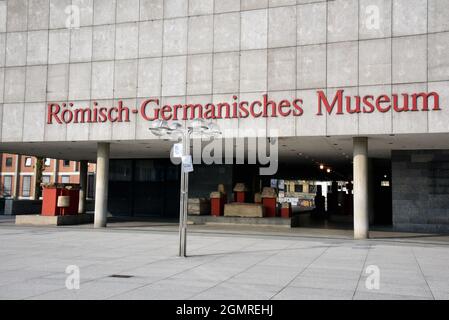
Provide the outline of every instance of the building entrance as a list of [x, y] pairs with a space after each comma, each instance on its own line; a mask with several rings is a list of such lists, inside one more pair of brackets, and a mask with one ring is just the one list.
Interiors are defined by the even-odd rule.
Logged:
[[179, 175], [179, 167], [172, 164], [169, 159], [124, 159], [122, 160], [110, 160], [109, 194], [108, 207], [111, 214], [118, 216], [151, 217], [162, 218], [176, 218], [179, 214]]

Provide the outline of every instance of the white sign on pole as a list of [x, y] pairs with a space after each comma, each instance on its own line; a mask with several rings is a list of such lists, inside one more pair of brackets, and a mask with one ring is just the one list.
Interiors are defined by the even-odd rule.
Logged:
[[173, 157], [177, 158], [181, 158], [183, 155], [183, 144], [181, 143], [177, 143], [173, 145]]
[[183, 172], [187, 173], [192, 172], [193, 172], [193, 165], [192, 156], [190, 155], [185, 155], [187, 156], [182, 156], [182, 166]]

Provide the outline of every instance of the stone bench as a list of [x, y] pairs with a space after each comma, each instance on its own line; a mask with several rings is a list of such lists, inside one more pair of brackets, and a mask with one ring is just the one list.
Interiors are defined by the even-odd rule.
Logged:
[[262, 204], [246, 203], [231, 203], [229, 204], [225, 204], [224, 211], [224, 216], [231, 217], [264, 217], [264, 208]]

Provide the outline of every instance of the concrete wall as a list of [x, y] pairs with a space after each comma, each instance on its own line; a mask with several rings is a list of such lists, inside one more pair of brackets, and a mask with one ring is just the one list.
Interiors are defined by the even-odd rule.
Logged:
[[11, 215], [32, 214], [40, 214], [42, 206], [42, 200], [22, 200], [4, 199], [4, 208], [3, 215]]
[[[54, 141], [125, 140], [154, 138], [147, 132], [148, 124], [133, 113], [131, 123], [47, 125], [45, 120], [46, 102], [75, 101], [77, 106], [90, 106], [95, 99], [101, 105], [117, 104], [118, 99], [124, 99], [125, 104], [133, 106], [149, 96], [161, 98], [162, 103], [209, 102], [228, 100], [235, 94], [242, 99], [258, 98], [267, 91], [274, 100], [298, 96], [303, 98], [306, 109], [302, 117], [218, 120], [222, 128], [279, 128], [282, 136], [306, 136], [446, 132], [449, 112], [380, 113], [338, 116], [316, 116], [316, 89], [325, 89], [330, 95], [339, 87], [352, 94], [389, 94], [393, 92], [436, 90], [443, 94], [442, 105], [449, 105], [449, 2], [445, 0], [340, 0], [330, 1], [308, 0], [21, 0], [0, 0], [0, 105], [1, 141]], [[80, 8], [80, 29], [68, 29], [64, 26], [68, 17], [64, 10], [72, 4]], [[380, 21], [378, 27], [371, 28], [369, 23], [374, 5]]]
[[394, 227], [400, 230], [424, 232], [449, 232], [449, 150], [426, 151], [393, 151], [392, 156], [392, 182], [393, 204], [393, 223]]

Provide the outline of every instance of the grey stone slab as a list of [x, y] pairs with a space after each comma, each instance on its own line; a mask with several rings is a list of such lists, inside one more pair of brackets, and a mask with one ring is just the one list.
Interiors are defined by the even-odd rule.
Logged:
[[68, 79], [69, 71], [69, 64], [58, 64], [56, 65], [49, 65], [48, 68], [47, 93], [47, 101], [63, 101], [68, 99], [68, 93], [69, 77]]
[[291, 6], [287, 7], [282, 7], [270, 9], [268, 11], [268, 48], [296, 46], [296, 33], [297, 29], [296, 27], [297, 23], [296, 21], [297, 15], [295, 6]]
[[27, 32], [15, 32], [13, 33], [8, 33], [6, 44], [6, 66], [22, 66], [26, 65], [26, 54]]
[[6, 33], [0, 33], [0, 67], [4, 67], [5, 66], [6, 52]]
[[67, 299], [74, 300], [95, 300], [99, 299], [103, 300], [123, 292], [130, 291], [143, 285], [136, 283], [119, 283], [100, 280], [96, 280], [94, 281], [89, 281], [85, 283], [81, 282], [80, 285], [80, 289], [69, 290], [65, 288], [58, 290], [53, 290], [34, 295], [28, 299], [39, 300], [46, 300], [50, 299], [55, 300], [63, 300]]
[[327, 4], [323, 2], [315, 3], [305, 4], [297, 7], [297, 44], [299, 45], [322, 44], [326, 42], [327, 28], [326, 21], [327, 23]]
[[87, 62], [92, 60], [92, 44], [93, 46], [92, 38], [93, 34], [92, 33], [92, 27], [84, 27], [72, 30], [71, 35], [71, 42], [70, 47], [71, 45], [70, 56], [70, 62]]
[[393, 2], [393, 36], [400, 36], [417, 34], [421, 34], [426, 32], [427, 26], [427, 2], [422, 1], [418, 0], [397, 0]]
[[268, 12], [265, 8], [260, 10], [247, 11], [241, 12], [241, 42], [240, 46], [242, 50], [246, 50], [259, 49], [266, 48], [268, 43], [268, 32], [267, 28], [268, 20]]
[[333, 1], [328, 3], [328, 34], [327, 38], [329, 42], [345, 41], [358, 40], [358, 0], [339, 0]]
[[449, 14], [449, 3], [444, 0], [428, 0], [428, 10], [429, 32], [434, 32], [449, 31], [449, 22], [446, 18]]
[[240, 0], [229, 0], [225, 1], [219, 0], [213, 0], [215, 1], [214, 6], [214, 12], [217, 13], [232, 12], [241, 10], [240, 9]]
[[364, 281], [361, 281], [358, 286], [357, 291], [359, 293], [369, 293], [373, 291], [379, 293], [383, 294], [402, 295], [412, 296], [426, 298], [432, 298], [432, 294], [429, 288], [420, 284], [408, 283], [399, 283], [385, 282], [381, 282], [380, 287], [378, 290], [367, 289]]
[[391, 48], [391, 39], [380, 39], [376, 40], [360, 41], [359, 46], [359, 77], [360, 85], [370, 85], [387, 84], [391, 83], [391, 55], [392, 57]]
[[[17, 0], [13, 1], [7, 1], [7, 30], [10, 31], [25, 31], [27, 28], [27, 19], [28, 15], [27, 8], [27, 0]], [[2, 15], [5, 16], [5, 14]]]
[[202, 54], [200, 55], [193, 55], [188, 57], [187, 74], [187, 94], [189, 95], [212, 94], [212, 54]]
[[295, 72], [296, 68], [296, 48], [281, 48], [277, 49], [270, 49], [268, 52], [268, 90], [287, 90], [296, 88], [296, 76]]
[[359, 6], [359, 35], [360, 39], [369, 39], [391, 37], [391, 30], [392, 22], [391, 24], [392, 14], [391, 8], [392, 2], [389, 0], [361, 0]]
[[93, 22], [93, 14], [94, 0], [72, 0], [72, 5], [77, 7], [79, 9], [80, 15], [80, 26], [92, 26]]
[[297, 268], [286, 266], [281, 267], [279, 266], [275, 266], [257, 265], [245, 271], [228, 280], [227, 279], [227, 283], [246, 284], [253, 284], [255, 285], [260, 284], [276, 286], [285, 286], [295, 279], [295, 278], [301, 270]]
[[86, 100], [90, 99], [91, 93], [91, 73], [92, 63], [78, 63], [76, 64], [70, 64], [69, 77], [69, 100]]
[[213, 51], [213, 39], [214, 21], [213, 16], [209, 15], [203, 16], [191, 17], [188, 22], [188, 53], [190, 54], [209, 53]]
[[250, 10], [266, 8], [268, 7], [268, 0], [241, 0], [241, 10]]
[[114, 87], [114, 61], [105, 61], [103, 62], [92, 62], [92, 77], [91, 98], [92, 100], [111, 99], [115, 96], [113, 91]]
[[275, 300], [332, 300], [351, 300], [353, 295], [353, 291], [349, 290], [345, 290], [317, 288], [299, 287], [294, 287], [290, 286], [285, 288], [280, 292], [276, 294], [273, 298]]
[[138, 72], [137, 60], [124, 60], [115, 62], [114, 91], [115, 98], [131, 98], [136, 97], [137, 91], [137, 70]]
[[49, 39], [49, 49], [48, 64], [56, 64], [67, 63], [69, 62], [70, 46], [70, 31], [65, 29], [60, 29], [56, 30], [50, 30]]
[[181, 55], [187, 53], [187, 46], [188, 42], [187, 40], [188, 22], [187, 18], [180, 18], [174, 19], [164, 20], [164, 26], [163, 49], [163, 54], [167, 56], [174, 55]]
[[161, 92], [161, 88], [162, 70], [161, 68], [162, 64], [162, 58], [151, 58], [147, 59], [142, 59], [139, 61], [138, 72], [138, 80], [137, 97], [149, 97], [160, 96]]
[[392, 77], [393, 83], [425, 82], [427, 79], [427, 62], [426, 58], [427, 54], [427, 41], [426, 36], [410, 36], [412, 37], [394, 38], [392, 47], [393, 53], [393, 72]]
[[356, 86], [358, 83], [357, 69], [358, 63], [358, 42], [340, 42], [332, 44], [328, 45], [327, 60], [327, 83], [329, 87], [333, 87]]
[[188, 0], [165, 0], [164, 3], [164, 18], [171, 18], [184, 17], [188, 15]]
[[52, 29], [56, 29], [63, 28], [67, 27], [67, 22], [69, 21], [68, 17], [66, 13], [66, 9], [72, 5], [72, 0], [50, 0], [50, 19], [49, 28]]
[[243, 92], [267, 91], [267, 50], [253, 50], [251, 51], [245, 51], [241, 53], [240, 58], [240, 91]]
[[19, 102], [23, 102], [25, 97], [25, 90], [26, 68], [24, 67], [15, 67], [11, 68], [5, 68], [4, 102], [6, 103]]
[[186, 91], [187, 64], [187, 56], [178, 56], [176, 57], [164, 57], [162, 67], [162, 96], [177, 96], [184, 95]]
[[189, 0], [189, 14], [190, 16], [199, 15], [213, 14], [214, 4], [214, 0]]
[[[165, 280], [159, 282], [130, 291], [113, 297], [114, 299], [133, 300], [137, 299], [138, 300], [169, 300], [178, 299], [185, 300], [198, 293], [206, 289], [202, 286], [198, 286], [197, 282], [182, 283], [169, 280]], [[208, 285], [207, 283], [203, 283], [203, 285]], [[214, 285], [211, 282], [210, 286]]]
[[6, 32], [7, 28], [7, 5], [6, 1], [2, 1], [1, 3], [0, 1], [0, 32]]
[[48, 56], [48, 30], [42, 30], [40, 31], [33, 31], [28, 33], [27, 54], [27, 64], [30, 65], [35, 65], [33, 64], [39, 65], [46, 64]]
[[238, 51], [240, 47], [240, 26], [241, 26], [239, 13], [227, 13], [223, 14], [218, 14], [214, 16], [214, 52], [233, 51]]
[[138, 20], [139, 18], [139, 1], [141, 0], [116, 0], [117, 2], [117, 12], [116, 19], [117, 23], [128, 22], [133, 22]]
[[354, 300], [431, 300], [431, 298], [413, 296], [411, 295], [399, 295], [382, 293], [372, 292], [357, 292], [354, 296]]
[[30, 102], [37, 102], [46, 101], [46, 97], [47, 93], [46, 91], [47, 87], [47, 66], [30, 66], [26, 68], [26, 84], [25, 101]]
[[92, 61], [101, 60], [113, 60], [115, 52], [115, 25], [102, 25], [100, 26], [93, 26], [93, 41], [94, 45], [92, 49]]
[[155, 20], [153, 21], [144, 21], [139, 23], [139, 57], [158, 57], [162, 56], [162, 48], [163, 26], [163, 20]]
[[24, 299], [56, 290], [66, 287], [63, 281], [57, 281], [49, 279], [30, 279], [22, 282], [9, 284], [0, 286], [0, 297], [10, 299]]
[[358, 279], [349, 279], [338, 277], [318, 277], [302, 276], [302, 275], [294, 279], [289, 285], [293, 287], [303, 287], [321, 289], [341, 290], [350, 291], [354, 291], [357, 287]]
[[3, 103], [4, 97], [4, 88], [5, 72], [4, 68], [0, 68], [0, 103]]
[[449, 47], [449, 31], [444, 33], [440, 33], [434, 34], [429, 35], [428, 41], [428, 45], [429, 81], [434, 81], [449, 80], [449, 57], [448, 53]]
[[125, 23], [116, 26], [115, 59], [132, 59], [138, 57], [139, 31], [137, 23]]
[[115, 22], [116, 20], [116, 7], [117, 3], [115, 2], [118, 0], [95, 0], [94, 3], [94, 25], [98, 25], [111, 24]]
[[202, 300], [206, 299], [215, 300], [256, 300], [258, 299], [265, 300], [269, 299], [282, 288], [279, 286], [259, 285], [249, 284], [238, 284], [226, 282], [211, 288], [191, 297], [191, 299], [197, 299]]
[[140, 19], [143, 20], [147, 20], [162, 19], [163, 17], [163, 0], [140, 0]]
[[296, 0], [268, 0], [269, 7], [287, 6], [291, 6], [296, 4]]
[[300, 46], [297, 50], [297, 80], [296, 84], [299, 89], [303, 89], [322, 88], [326, 86], [326, 49], [326, 45], [310, 45], [308, 46]]
[[230, 52], [226, 53], [215, 53], [213, 61], [214, 65], [213, 66], [213, 93], [227, 93], [238, 92], [239, 88], [239, 62], [240, 56], [238, 52]]

